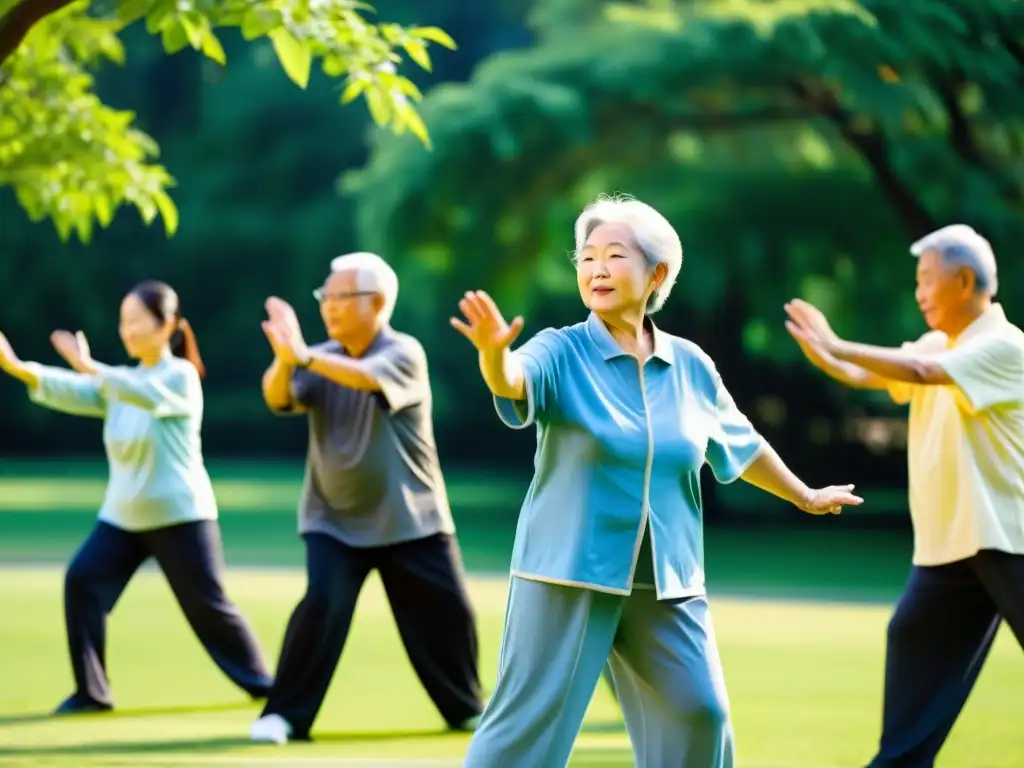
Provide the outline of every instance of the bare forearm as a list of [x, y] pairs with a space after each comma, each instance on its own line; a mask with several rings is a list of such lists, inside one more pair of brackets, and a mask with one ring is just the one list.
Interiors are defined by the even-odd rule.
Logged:
[[829, 351], [837, 360], [857, 367], [880, 378], [911, 383], [927, 383], [928, 377], [926, 367], [918, 357], [902, 349], [881, 347], [838, 340]]
[[262, 385], [264, 400], [271, 409], [279, 410], [289, 407], [292, 403], [291, 385], [293, 373], [292, 368], [275, 359], [264, 375]]
[[482, 351], [479, 356], [479, 365], [482, 376], [489, 389], [495, 396], [516, 401], [525, 399], [525, 381], [521, 365], [512, 352], [506, 348], [499, 351]]
[[311, 350], [308, 370], [324, 378], [341, 386], [353, 389], [371, 391], [378, 391], [380, 386], [377, 380], [360, 361], [327, 352]]
[[821, 356], [811, 361], [816, 367], [835, 380], [847, 386], [862, 389], [886, 389], [888, 385], [885, 378], [852, 363], [836, 359], [830, 356]]
[[765, 443], [758, 457], [747, 469], [741, 477], [744, 481], [793, 504], [801, 508], [805, 507], [813, 491], [791, 471], [772, 447]]
[[36, 389], [39, 385], [39, 377], [32, 371], [31, 366], [26, 365], [24, 362], [19, 361], [5, 366], [3, 370], [9, 375], [25, 384], [30, 389]]

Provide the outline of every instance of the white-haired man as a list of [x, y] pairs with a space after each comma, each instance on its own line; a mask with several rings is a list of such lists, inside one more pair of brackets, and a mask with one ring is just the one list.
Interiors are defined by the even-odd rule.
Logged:
[[391, 329], [390, 318], [398, 295], [398, 279], [391, 267], [376, 254], [358, 253], [336, 257], [324, 286], [315, 292], [329, 339], [307, 348], [293, 309], [280, 298], [268, 298], [263, 328], [276, 356], [263, 379], [264, 400], [274, 413], [308, 413], [310, 438], [298, 528], [305, 542], [308, 586], [287, 627], [275, 681], [261, 717], [251, 726], [251, 739], [278, 743], [307, 738], [346, 642], [357, 597], [369, 572], [378, 569], [413, 668], [450, 728], [471, 729], [483, 707], [477, 669], [477, 635], [433, 434], [431, 390], [425, 353], [416, 339]]
[[930, 332], [898, 349], [855, 344], [838, 339], [818, 309], [797, 300], [787, 305], [789, 329], [811, 361], [835, 379], [855, 387], [887, 390], [896, 402], [910, 405], [908, 452], [910, 508], [914, 531], [913, 570], [888, 627], [883, 724], [880, 746], [870, 768], [922, 768], [932, 765], [972, 688], [1003, 618], [1024, 646], [1024, 332], [1008, 321], [1001, 306], [992, 301], [998, 287], [995, 257], [988, 242], [970, 227], [952, 224], [921, 239], [910, 250], [918, 258], [916, 299]]

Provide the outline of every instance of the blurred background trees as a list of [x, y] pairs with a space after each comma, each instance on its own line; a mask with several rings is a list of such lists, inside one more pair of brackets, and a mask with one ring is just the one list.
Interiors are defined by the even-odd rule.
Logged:
[[[442, 453], [449, 463], [528, 465], [532, 435], [511, 435], [497, 424], [470, 350], [446, 323], [461, 292], [472, 287], [491, 290], [509, 313], [525, 313], [528, 333], [582, 318], [570, 262], [572, 222], [583, 204], [600, 192], [628, 192], [662, 209], [681, 232], [687, 257], [678, 289], [657, 320], [666, 330], [693, 338], [715, 358], [736, 398], [797, 469], [821, 476], [823, 452], [852, 476], [900, 490], [905, 477], [901, 411], [875, 396], [840, 389], [803, 364], [782, 326], [782, 302], [798, 294], [820, 305], [849, 337], [893, 345], [924, 330], [912, 299], [913, 269], [908, 243], [932, 227], [960, 220], [989, 235], [1000, 255], [1002, 296], [1009, 299], [1024, 290], [1024, 270], [1012, 256], [1023, 233], [1024, 11], [1012, 0], [798, 0], [598, 2], [594, 0], [498, 0], [494, 3], [386, 1], [377, 3], [376, 19], [444, 29], [458, 49], [435, 48], [430, 72], [415, 66], [399, 70], [426, 95], [418, 107], [429, 131], [430, 150], [416, 135], [377, 128], [363, 105], [339, 106], [343, 84], [313, 67], [305, 90], [294, 87], [266, 35], [248, 42], [236, 28], [216, 29], [228, 67], [187, 45], [171, 57], [140, 22], [119, 32], [128, 67], [90, 67], [102, 103], [136, 113], [132, 125], [161, 146], [161, 164], [174, 176], [179, 225], [174, 238], [130, 215], [117, 216], [85, 249], [75, 238], [62, 243], [49, 224], [33, 225], [9, 187], [0, 191], [0, 274], [6, 289], [0, 324], [24, 354], [52, 361], [45, 337], [53, 327], [83, 328], [103, 358], [122, 359], [114, 328], [118, 297], [137, 279], [159, 276], [178, 286], [210, 367], [205, 438], [211, 453], [300, 455], [305, 431], [267, 414], [259, 397], [259, 377], [270, 356], [258, 326], [265, 296], [279, 294], [296, 304], [311, 338], [320, 330], [312, 295], [334, 254], [359, 248], [378, 250], [395, 264], [403, 283], [394, 324], [421, 337], [430, 356]], [[20, 403], [16, 386], [4, 382], [7, 406], [0, 413], [5, 451], [55, 451], [52, 416]], [[68, 420], [59, 427], [63, 452], [95, 451], [95, 425]]]

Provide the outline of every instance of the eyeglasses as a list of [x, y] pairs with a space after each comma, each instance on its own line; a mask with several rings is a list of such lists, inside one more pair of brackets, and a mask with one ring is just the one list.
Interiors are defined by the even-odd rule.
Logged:
[[341, 301], [352, 298], [375, 295], [375, 291], [364, 291], [342, 292], [329, 293], [321, 289], [316, 289], [312, 292], [315, 299], [320, 303], [325, 303], [331, 301]]

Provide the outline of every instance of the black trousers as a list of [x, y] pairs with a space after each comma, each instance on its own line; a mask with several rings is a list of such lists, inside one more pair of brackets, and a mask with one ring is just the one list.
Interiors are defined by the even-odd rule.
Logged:
[[882, 735], [879, 750], [868, 768], [931, 768], [970, 693], [994, 641], [1001, 619], [1005, 619], [1024, 649], [1024, 557], [987, 549], [970, 558], [946, 565], [930, 567], [915, 567], [888, 627]]
[[76, 686], [75, 699], [113, 706], [113, 699], [105, 669], [106, 620], [131, 578], [146, 559], [153, 556], [161, 568], [190, 625], [215, 663], [235, 684], [254, 697], [265, 696], [272, 682], [253, 632], [234, 604], [226, 597], [221, 580], [223, 557], [219, 526], [215, 521], [196, 521], [144, 532], [129, 532], [100, 521], [71, 560], [65, 576], [65, 617], [69, 648]]
[[378, 569], [409, 659], [425, 689], [446, 722], [453, 728], [483, 711], [483, 706], [477, 666], [478, 653], [475, 617], [466, 591], [459, 548], [454, 537], [443, 534], [384, 547], [352, 548], [324, 534], [305, 534], [308, 589], [292, 614], [286, 630], [275, 680], [262, 715], [278, 714], [292, 725], [294, 739], [307, 739], [331, 681], [348, 636], [358, 595], [370, 571]]

